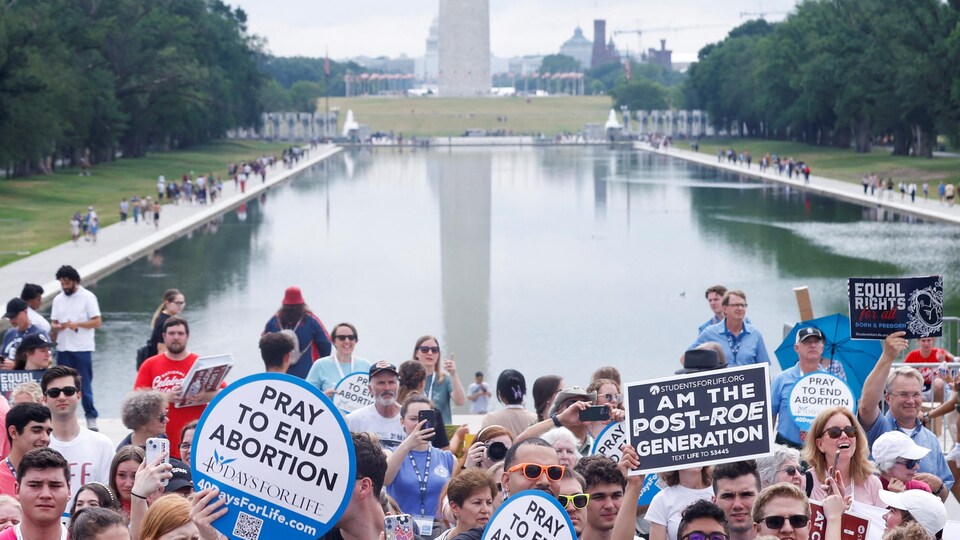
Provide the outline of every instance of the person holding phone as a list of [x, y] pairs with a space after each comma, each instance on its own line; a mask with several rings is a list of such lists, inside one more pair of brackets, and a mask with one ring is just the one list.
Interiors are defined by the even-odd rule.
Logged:
[[423, 538], [428, 539], [439, 533], [439, 522], [435, 519], [439, 514], [440, 497], [444, 487], [451, 478], [455, 458], [451, 452], [434, 448], [431, 444], [437, 423], [436, 412], [433, 408], [433, 402], [422, 393], [409, 396], [401, 408], [401, 424], [407, 436], [387, 459], [387, 469], [384, 481], [388, 494], [395, 499], [402, 511], [414, 517]]
[[593, 440], [588, 429], [591, 422], [595, 421], [614, 422], [621, 421], [624, 417], [624, 412], [610, 403], [600, 406], [595, 406], [597, 396], [595, 392], [588, 392], [581, 387], [575, 385], [563, 388], [557, 395], [548, 418], [531, 426], [516, 437], [517, 441], [532, 437], [540, 437], [548, 431], [557, 427], [564, 427], [571, 431], [577, 439], [577, 449], [581, 456], [588, 455]]
[[441, 411], [444, 423], [452, 424], [451, 401], [458, 406], [463, 406], [466, 401], [466, 395], [461, 382], [456, 374], [456, 364], [452, 354], [441, 363], [441, 351], [436, 337], [427, 335], [419, 338], [416, 343], [413, 354], [413, 359], [422, 363], [427, 371], [424, 394], [433, 401], [437, 408]]
[[868, 459], [869, 448], [866, 436], [852, 412], [844, 407], [834, 407], [821, 412], [812, 423], [805, 442], [803, 454], [804, 460], [809, 463], [813, 481], [810, 499], [822, 501], [830, 494], [827, 490], [826, 478], [834, 478], [841, 491], [840, 496], [852, 495], [854, 503], [858, 503], [885, 508], [885, 504], [880, 500], [879, 493], [882, 488], [879, 478], [873, 474], [874, 468]]

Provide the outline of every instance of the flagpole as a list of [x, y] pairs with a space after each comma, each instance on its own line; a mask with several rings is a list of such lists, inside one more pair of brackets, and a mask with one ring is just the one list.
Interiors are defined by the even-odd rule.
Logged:
[[325, 90], [325, 116], [324, 120], [325, 134], [329, 139], [329, 131], [328, 127], [329, 119], [329, 75], [330, 70], [328, 50], [325, 49], [325, 62], [324, 66], [325, 84], [324, 86]]

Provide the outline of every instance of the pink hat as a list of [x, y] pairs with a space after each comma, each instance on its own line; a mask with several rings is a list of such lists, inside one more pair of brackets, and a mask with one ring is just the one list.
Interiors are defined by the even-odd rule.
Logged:
[[284, 295], [282, 303], [284, 305], [298, 305], [305, 304], [300, 288], [295, 286], [291, 286], [286, 289]]

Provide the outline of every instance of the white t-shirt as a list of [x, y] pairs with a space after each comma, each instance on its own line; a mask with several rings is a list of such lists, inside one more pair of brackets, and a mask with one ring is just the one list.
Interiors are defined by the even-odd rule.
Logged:
[[[101, 315], [97, 299], [95, 295], [78, 284], [76, 292], [68, 296], [62, 292], [53, 299], [51, 314], [51, 319], [63, 323], [68, 321], [73, 322], [85, 322]], [[78, 352], [95, 351], [95, 329], [79, 328], [75, 330], [64, 330], [59, 332], [57, 336], [57, 349], [61, 351]]]
[[700, 489], [690, 489], [678, 484], [664, 489], [655, 495], [646, 514], [645, 518], [649, 521], [667, 527], [667, 540], [676, 540], [683, 510], [692, 503], [698, 500], [711, 500], [713, 496], [712, 487]]
[[406, 437], [401, 425], [399, 412], [394, 418], [385, 418], [377, 411], [375, 403], [352, 412], [346, 416], [345, 420], [350, 431], [355, 433], [366, 432], [378, 435], [382, 449], [393, 451]]
[[51, 433], [49, 447], [61, 453], [70, 465], [71, 475], [70, 483], [71, 491], [71, 498], [75, 497], [77, 492], [82, 485], [92, 481], [96, 481], [109, 485], [109, 473], [111, 464], [116, 451], [115, 446], [107, 436], [101, 433], [95, 432], [81, 426], [78, 436], [71, 441], [67, 442], [58, 441]]
[[51, 330], [51, 326], [49, 322], [41, 315], [30, 307], [27, 308], [29, 321], [32, 325], [36, 326], [48, 334], [49, 334]]

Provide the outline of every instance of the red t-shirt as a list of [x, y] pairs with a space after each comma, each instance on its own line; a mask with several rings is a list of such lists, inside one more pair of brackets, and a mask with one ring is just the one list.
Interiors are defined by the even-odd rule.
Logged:
[[[135, 389], [152, 389], [164, 392], [171, 392], [177, 386], [181, 385], [194, 362], [200, 357], [194, 353], [182, 360], [171, 360], [164, 352], [146, 359], [139, 370], [135, 383]], [[206, 405], [177, 408], [171, 403], [168, 407], [168, 423], [166, 427], [166, 435], [170, 442], [170, 453], [173, 458], [180, 459], [180, 439], [183, 426], [194, 420], [198, 420], [204, 412]]]
[[[940, 349], [936, 348], [932, 348], [929, 356], [925, 358], [921, 354], [919, 349], [914, 350], [907, 354], [904, 361], [906, 363], [933, 363], [940, 362], [938, 355]], [[933, 380], [934, 370], [930, 368], [920, 368], [921, 373], [924, 377], [925, 387], [929, 387]]]

